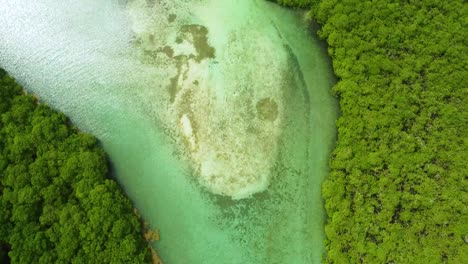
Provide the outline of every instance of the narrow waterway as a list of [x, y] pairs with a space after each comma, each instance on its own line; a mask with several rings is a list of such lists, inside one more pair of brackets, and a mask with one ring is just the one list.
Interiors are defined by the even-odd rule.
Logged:
[[321, 184], [328, 171], [328, 156], [334, 144], [337, 105], [330, 92], [334, 80], [328, 58], [308, 27], [303, 13], [291, 11], [265, 1], [255, 0], [131, 0], [127, 1], [65, 0], [0, 0], [0, 67], [5, 69], [30, 91], [52, 106], [67, 114], [78, 127], [97, 136], [108, 153], [115, 176], [147, 221], [160, 230], [161, 239], [154, 244], [164, 262], [170, 264], [230, 264], [319, 263], [324, 250], [324, 211], [320, 193]]

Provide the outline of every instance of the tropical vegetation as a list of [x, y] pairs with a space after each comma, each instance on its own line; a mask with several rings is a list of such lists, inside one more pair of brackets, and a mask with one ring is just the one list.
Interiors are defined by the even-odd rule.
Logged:
[[318, 35], [327, 41], [334, 70], [339, 80], [332, 90], [340, 100], [341, 116], [337, 121], [338, 139], [330, 161], [331, 173], [323, 185], [323, 196], [328, 217], [325, 230], [327, 238], [325, 263], [468, 263], [468, 236], [467, 125], [466, 101], [468, 97], [467, 80], [468, 57], [467, 38], [468, 6], [464, 0], [445, 1], [429, 0], [398, 1], [394, 0], [325, 0], [319, 1], [277, 0], [282, 3], [314, 6], [310, 13], [322, 25]]
[[22, 88], [0, 68], [0, 263], [7, 263], [84, 263], [151, 263], [151, 252], [142, 234], [142, 224], [135, 214], [131, 203], [114, 180], [108, 177], [106, 158], [95, 138], [88, 134], [78, 131], [64, 115], [37, 101], [35, 97], [25, 94]]

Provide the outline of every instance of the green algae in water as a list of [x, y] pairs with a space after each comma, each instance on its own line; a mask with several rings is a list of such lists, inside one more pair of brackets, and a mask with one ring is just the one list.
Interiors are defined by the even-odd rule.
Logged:
[[262, 1], [142, 1], [66, 1], [45, 0], [41, 1], [10, 1], [0, 9], [0, 66], [8, 70], [30, 90], [52, 105], [68, 114], [78, 126], [98, 136], [110, 157], [115, 175], [150, 224], [160, 229], [161, 239], [155, 246], [166, 263], [319, 263], [324, 250], [323, 220], [324, 216], [320, 194], [320, 185], [327, 172], [328, 154], [333, 143], [336, 106], [329, 93], [333, 79], [328, 61], [299, 14]]

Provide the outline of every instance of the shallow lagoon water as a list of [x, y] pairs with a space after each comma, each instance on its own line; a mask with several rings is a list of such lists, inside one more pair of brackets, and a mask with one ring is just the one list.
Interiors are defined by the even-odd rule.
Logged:
[[12, 74], [31, 92], [68, 115], [79, 128], [97, 135], [109, 155], [115, 176], [148, 222], [160, 230], [162, 239], [154, 244], [165, 263], [319, 263], [323, 250], [323, 228], [324, 212], [320, 195], [320, 185], [327, 172], [328, 155], [333, 144], [335, 132], [336, 105], [330, 94], [333, 78], [326, 56], [304, 22], [303, 15], [262, 1], [205, 0], [201, 1], [59, 1], [55, 0], [25, 1], [0, 0], [0, 65]]

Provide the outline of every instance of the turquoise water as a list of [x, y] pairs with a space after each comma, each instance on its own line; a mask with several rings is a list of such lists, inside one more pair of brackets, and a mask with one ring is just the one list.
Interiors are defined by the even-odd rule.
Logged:
[[0, 65], [12, 74], [31, 92], [68, 115], [77, 126], [96, 135], [109, 155], [114, 175], [148, 222], [160, 230], [161, 239], [154, 245], [165, 263], [300, 263], [319, 263], [324, 250], [323, 220], [324, 212], [320, 195], [320, 185], [327, 172], [328, 155], [334, 143], [337, 106], [330, 94], [333, 78], [327, 58], [307, 26], [302, 13], [290, 11], [264, 1], [234, 0], [170, 1], [59, 1], [55, 0], [25, 1], [0, 1]]

